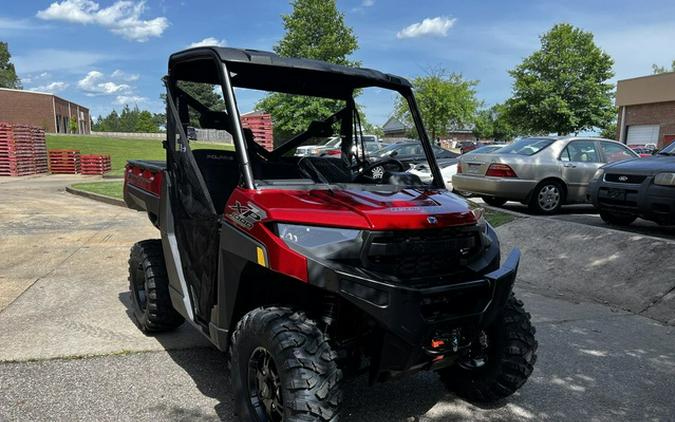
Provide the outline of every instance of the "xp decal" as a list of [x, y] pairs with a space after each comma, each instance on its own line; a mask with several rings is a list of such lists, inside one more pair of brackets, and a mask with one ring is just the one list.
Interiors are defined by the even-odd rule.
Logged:
[[255, 224], [263, 220], [267, 215], [264, 210], [260, 209], [250, 202], [243, 206], [238, 200], [232, 205], [227, 207], [233, 211], [226, 214], [231, 220], [247, 229], [251, 229]]

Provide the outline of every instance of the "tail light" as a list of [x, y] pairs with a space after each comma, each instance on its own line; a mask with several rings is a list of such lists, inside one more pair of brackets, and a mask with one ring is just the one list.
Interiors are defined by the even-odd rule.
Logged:
[[326, 153], [326, 155], [333, 156], [340, 156], [341, 154], [341, 150], [339, 149], [334, 149], [332, 150], [328, 150]]
[[509, 165], [503, 164], [494, 163], [489, 166], [485, 176], [500, 177], [518, 177], [514, 171]]
[[461, 174], [462, 172], [462, 166], [461, 162], [458, 162], [457, 165], [456, 174]]

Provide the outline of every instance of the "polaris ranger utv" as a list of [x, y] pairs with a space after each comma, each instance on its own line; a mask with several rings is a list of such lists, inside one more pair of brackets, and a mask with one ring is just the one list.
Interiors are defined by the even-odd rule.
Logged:
[[[338, 420], [342, 377], [367, 373], [371, 382], [379, 382], [424, 370], [436, 371], [448, 389], [473, 402], [492, 402], [510, 396], [526, 382], [535, 364], [537, 344], [529, 315], [512, 292], [521, 253], [514, 249], [500, 267], [499, 241], [481, 212], [445, 189], [408, 80], [369, 69], [352, 68], [316, 61], [280, 57], [271, 53], [241, 49], [200, 47], [171, 55], [166, 80], [167, 120], [166, 161], [129, 161], [126, 170], [124, 198], [130, 208], [145, 211], [161, 233], [161, 240], [144, 240], [131, 248], [129, 275], [135, 319], [145, 333], [173, 330], [187, 320], [228, 357], [236, 411], [243, 420], [270, 421]], [[397, 95], [414, 125], [412, 135], [422, 147], [432, 173], [433, 181], [424, 183], [395, 157], [373, 159], [353, 144], [363, 138], [363, 107], [356, 106], [355, 97], [370, 90], [384, 98]], [[256, 102], [265, 110], [283, 102], [284, 109], [272, 114], [276, 148], [269, 150], [258, 145], [253, 125], [243, 126], [237, 101]], [[185, 132], [190, 122], [231, 134], [234, 150], [192, 149]], [[219, 88], [223, 95], [224, 110], [210, 110], [187, 92], [195, 82]], [[340, 136], [342, 156], [295, 156], [295, 148]], [[296, 121], [310, 122], [288, 134]]]

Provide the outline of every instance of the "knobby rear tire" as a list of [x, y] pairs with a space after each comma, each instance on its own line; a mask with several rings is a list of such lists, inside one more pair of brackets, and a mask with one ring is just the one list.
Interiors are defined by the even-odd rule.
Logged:
[[169, 292], [169, 283], [164, 260], [163, 252], [160, 240], [153, 239], [139, 242], [132, 246], [129, 261], [129, 279], [133, 310], [133, 316], [136, 323], [143, 332], [152, 333], [171, 331], [183, 324], [184, 318], [173, 308]]

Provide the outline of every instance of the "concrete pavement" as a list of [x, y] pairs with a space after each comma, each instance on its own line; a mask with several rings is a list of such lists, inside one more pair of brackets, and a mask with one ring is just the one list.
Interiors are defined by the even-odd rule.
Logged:
[[[0, 361], [0, 420], [232, 420], [230, 390], [224, 373], [224, 358], [186, 324], [174, 333], [149, 338], [139, 332], [128, 317], [127, 268], [128, 249], [134, 241], [159, 235], [142, 214], [66, 194], [62, 188], [82, 177], [54, 176], [29, 179], [0, 179]], [[421, 374], [396, 382], [367, 387], [363, 378], [352, 381], [345, 386], [346, 421], [449, 420], [674, 420], [675, 406], [672, 401], [675, 372], [675, 328], [623, 311], [600, 305], [577, 302], [573, 292], [556, 291], [555, 280], [563, 276], [553, 271], [548, 288], [539, 288], [532, 282], [539, 279], [538, 260], [529, 260], [527, 249], [520, 271], [521, 280], [517, 292], [532, 313], [540, 341], [539, 358], [533, 376], [523, 389], [506, 403], [486, 408], [475, 407], [445, 392], [434, 374]], [[514, 235], [516, 222], [500, 228], [505, 249], [522, 241]], [[560, 254], [548, 266], [564, 265], [565, 257]], [[573, 248], [576, 234], [559, 247]], [[543, 237], [556, 244], [554, 234], [546, 232]]]

